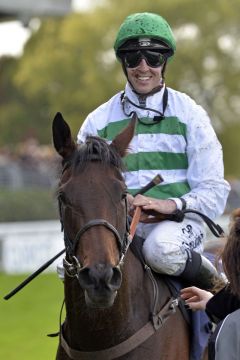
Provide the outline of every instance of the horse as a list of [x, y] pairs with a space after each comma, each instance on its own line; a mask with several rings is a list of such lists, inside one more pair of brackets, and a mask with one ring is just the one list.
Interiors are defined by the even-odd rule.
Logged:
[[[129, 121], [129, 125], [113, 139], [110, 145], [104, 140], [93, 136], [88, 137], [84, 143], [76, 145], [72, 137], [70, 127], [59, 112], [53, 120], [52, 129], [54, 147], [62, 159], [62, 171], [57, 188], [57, 195], [66, 251], [64, 262], [65, 272], [64, 285], [66, 316], [61, 328], [56, 360], [76, 360], [109, 360], [113, 359], [124, 360], [190, 360], [190, 333], [189, 326], [178, 306], [174, 307], [170, 301], [172, 296], [164, 278], [160, 276], [154, 280], [150, 269], [141, 262], [129, 245], [131, 239], [129, 235], [128, 220], [127, 191], [123, 176], [123, 158], [127, 153], [129, 144], [134, 134], [136, 118]], [[157, 317], [155, 328], [150, 319], [154, 311]]]

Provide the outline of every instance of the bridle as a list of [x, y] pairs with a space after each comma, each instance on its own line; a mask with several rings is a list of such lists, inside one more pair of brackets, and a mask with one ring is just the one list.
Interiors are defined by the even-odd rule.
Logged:
[[[151, 319], [135, 333], [119, 344], [103, 350], [87, 352], [71, 348], [65, 338], [63, 325], [60, 325], [60, 344], [69, 357], [76, 360], [88, 360], [93, 358], [97, 360], [108, 359], [114, 359], [123, 356], [133, 350], [144, 342], [163, 326], [170, 316], [176, 312], [179, 303], [178, 298], [171, 297], [162, 308], [158, 311], [159, 301], [159, 292], [156, 280], [153, 275], [151, 269], [144, 263], [144, 267], [151, 282], [153, 287], [153, 299], [154, 305], [151, 314]], [[81, 227], [76, 234], [73, 240], [70, 239], [64, 227], [65, 220], [64, 217], [64, 207], [69, 206], [63, 203], [59, 195], [58, 200], [59, 206], [60, 220], [64, 234], [64, 239], [66, 251], [66, 257], [62, 260], [66, 275], [77, 278], [79, 281], [79, 273], [84, 267], [80, 262], [76, 254], [79, 242], [84, 234], [93, 227], [98, 226], [103, 226], [108, 230], [113, 233], [118, 245], [120, 254], [120, 259], [117, 267], [121, 267], [132, 239], [132, 232], [128, 221], [127, 200], [125, 197], [125, 209], [124, 214], [126, 221], [126, 228], [122, 237], [116, 227], [103, 218], [90, 220]], [[140, 218], [141, 209], [137, 208], [136, 213], [136, 218]], [[153, 186], [148, 184], [143, 191]], [[132, 224], [134, 221], [133, 217]]]
[[[157, 331], [161, 329], [170, 316], [176, 312], [179, 305], [179, 298], [170, 297], [160, 310], [158, 308], [160, 295], [156, 279], [155, 279], [149, 266], [144, 263], [144, 268], [153, 286], [153, 308], [151, 312], [151, 319], [135, 333], [124, 341], [107, 349], [96, 351], [87, 352], [75, 349], [69, 346], [64, 334], [64, 328], [60, 321], [60, 343], [69, 358], [76, 360], [85, 360], [94, 359], [98, 360], [107, 359], [114, 359], [123, 356], [142, 344]], [[65, 273], [70, 277], [78, 278], [80, 271], [84, 268], [80, 263], [76, 255], [77, 246], [83, 234], [84, 234], [90, 229], [95, 226], [104, 226], [114, 234], [118, 244], [120, 252], [120, 260], [117, 266], [118, 268], [122, 265], [129, 246], [132, 239], [131, 230], [128, 224], [127, 209], [127, 199], [125, 199], [125, 206], [126, 228], [124, 235], [121, 237], [118, 230], [114, 226], [104, 219], [94, 219], [89, 221], [79, 229], [73, 241], [70, 240], [64, 228], [64, 218], [61, 200], [59, 198], [60, 218], [64, 234], [64, 238], [66, 250], [66, 257], [70, 258], [70, 261], [63, 259], [63, 265], [65, 269]], [[137, 207], [136, 214], [137, 212], [136, 218], [140, 217], [141, 209]], [[133, 217], [132, 224], [134, 221]]]
[[[125, 198], [125, 207], [124, 211], [125, 223], [126, 224], [124, 234], [121, 236], [118, 230], [110, 222], [106, 220], [101, 218], [95, 219], [90, 220], [79, 229], [75, 236], [73, 240], [71, 240], [64, 226], [65, 220], [64, 216], [65, 212], [65, 207], [69, 206], [63, 203], [61, 196], [58, 196], [58, 200], [59, 214], [61, 226], [64, 236], [64, 240], [66, 251], [66, 256], [63, 260], [63, 265], [67, 275], [71, 277], [78, 276], [79, 272], [84, 266], [80, 262], [76, 254], [79, 242], [84, 234], [90, 229], [97, 226], [102, 226], [112, 232], [117, 242], [119, 250], [119, 262], [117, 267], [120, 267], [123, 263], [126, 253], [131, 241], [129, 234], [129, 223], [127, 213], [127, 199]], [[66, 166], [62, 169], [62, 173], [66, 170]], [[76, 209], [73, 211], [77, 213]]]

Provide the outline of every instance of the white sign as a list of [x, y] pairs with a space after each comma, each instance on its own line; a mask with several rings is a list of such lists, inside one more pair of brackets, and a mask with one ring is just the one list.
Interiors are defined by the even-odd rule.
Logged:
[[[60, 230], [60, 223], [57, 221], [46, 221], [42, 222], [13, 223], [5, 224], [0, 224], [1, 257], [1, 270], [9, 274], [33, 272], [54, 256], [64, 248], [63, 235]], [[62, 257], [58, 259], [45, 271], [56, 271], [56, 264], [61, 261]]]

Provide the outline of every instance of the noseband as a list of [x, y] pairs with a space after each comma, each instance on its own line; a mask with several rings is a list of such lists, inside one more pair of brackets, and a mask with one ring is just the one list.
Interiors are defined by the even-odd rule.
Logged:
[[118, 266], [122, 265], [127, 250], [130, 243], [129, 234], [129, 224], [127, 214], [127, 201], [125, 198], [125, 208], [126, 226], [125, 231], [123, 236], [120, 235], [118, 230], [110, 223], [104, 219], [93, 219], [87, 222], [77, 233], [73, 241], [71, 241], [67, 233], [64, 228], [64, 215], [63, 207], [64, 205], [59, 196], [58, 200], [59, 206], [60, 219], [62, 230], [64, 234], [64, 241], [66, 249], [66, 254], [70, 261], [65, 258], [63, 260], [63, 264], [67, 274], [71, 277], [77, 276], [79, 272], [83, 267], [76, 255], [77, 247], [80, 240], [83, 234], [93, 227], [98, 226], [103, 226], [109, 230], [113, 233], [117, 242], [120, 253], [120, 260]]

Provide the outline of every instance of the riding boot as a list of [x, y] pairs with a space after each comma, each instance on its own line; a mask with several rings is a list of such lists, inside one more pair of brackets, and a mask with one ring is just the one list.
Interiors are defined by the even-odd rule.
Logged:
[[204, 256], [194, 251], [189, 251], [189, 255], [184, 271], [180, 274], [180, 278], [190, 286], [196, 286], [208, 290], [212, 289], [216, 282], [216, 280], [223, 280], [221, 276], [217, 271], [213, 264]]

